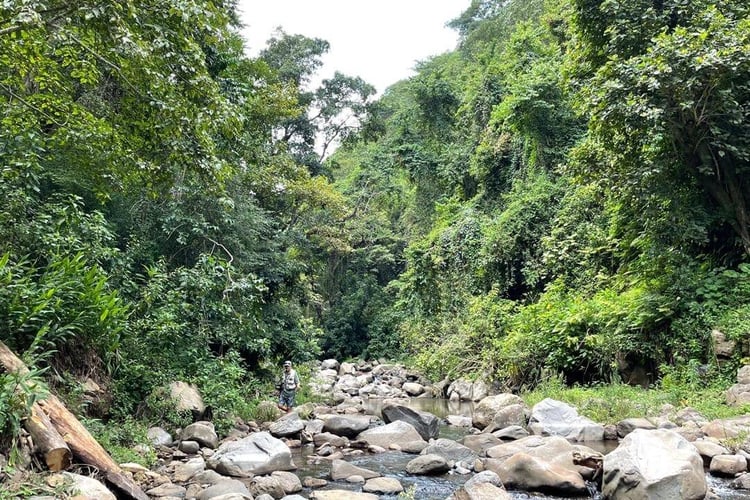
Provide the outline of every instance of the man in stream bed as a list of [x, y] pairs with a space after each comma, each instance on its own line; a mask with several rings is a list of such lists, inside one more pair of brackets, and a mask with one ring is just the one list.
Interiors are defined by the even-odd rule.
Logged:
[[284, 363], [283, 371], [277, 385], [277, 389], [279, 392], [279, 399], [278, 408], [286, 412], [290, 411], [294, 405], [295, 401], [295, 396], [300, 384], [299, 378], [296, 372], [292, 367], [292, 362], [287, 360]]

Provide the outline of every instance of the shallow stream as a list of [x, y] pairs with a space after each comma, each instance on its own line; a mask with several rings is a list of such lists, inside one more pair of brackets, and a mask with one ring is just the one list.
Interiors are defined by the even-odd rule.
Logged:
[[[414, 488], [414, 498], [418, 500], [445, 500], [473, 475], [448, 474], [440, 476], [412, 476], [405, 472], [406, 464], [416, 456], [396, 451], [389, 451], [381, 454], [366, 454], [344, 458], [349, 462], [360, 467], [380, 472], [384, 476], [398, 479], [406, 491]], [[361, 492], [361, 485], [347, 483], [343, 481], [331, 482], [329, 478], [330, 464], [325, 460], [315, 463], [307, 459], [314, 456], [314, 447], [310, 445], [292, 451], [294, 462], [299, 468], [296, 472], [300, 479], [309, 476], [329, 480], [329, 485], [322, 489], [343, 489]], [[416, 410], [429, 412], [441, 419], [449, 415], [471, 416], [473, 411], [473, 403], [449, 401], [445, 399], [416, 398], [411, 399], [408, 406]], [[710, 489], [722, 500], [750, 500], [750, 493], [729, 488], [729, 481], [706, 474]], [[469, 430], [464, 427], [440, 426], [440, 437], [459, 441]], [[560, 497], [527, 492], [509, 491], [513, 499], [535, 499], [564, 500]], [[616, 447], [616, 442], [587, 442], [583, 444], [603, 453], [607, 453]], [[366, 400], [366, 413], [380, 416], [381, 400]], [[382, 495], [381, 500], [394, 499], [398, 496]], [[575, 500], [597, 498], [597, 496], [575, 497]], [[301, 494], [307, 497], [312, 490], [306, 489]]]

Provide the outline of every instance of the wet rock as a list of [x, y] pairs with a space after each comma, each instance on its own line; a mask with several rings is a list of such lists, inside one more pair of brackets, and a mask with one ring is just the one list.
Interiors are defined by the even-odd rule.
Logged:
[[405, 490], [404, 489], [400, 482], [396, 478], [383, 477], [379, 477], [367, 480], [362, 488], [364, 492], [375, 493], [385, 495], [395, 495]]
[[350, 476], [357, 475], [361, 476], [365, 479], [369, 479], [381, 476], [380, 473], [356, 466], [343, 460], [334, 460], [331, 465], [331, 471], [330, 475], [332, 480], [336, 481], [337, 480], [345, 479]]
[[158, 498], [165, 497], [171, 497], [184, 498], [186, 493], [186, 488], [182, 486], [173, 484], [171, 483], [167, 483], [151, 489], [145, 492], [150, 496]]
[[730, 484], [730, 488], [731, 487], [735, 489], [750, 490], [750, 473], [742, 473], [735, 478]]
[[316, 478], [309, 476], [303, 478], [302, 483], [304, 487], [313, 489], [316, 488], [321, 488], [327, 485], [329, 482], [324, 479], [320, 478]]
[[414, 454], [420, 454], [429, 444], [425, 441], [420, 440], [418, 441], [414, 441], [401, 444], [401, 451], [405, 453]]
[[477, 457], [476, 453], [471, 449], [455, 441], [449, 439], [441, 438], [429, 443], [422, 452], [422, 454], [435, 454], [443, 457], [448, 461], [454, 463], [463, 462], [470, 463], [474, 461]]
[[414, 459], [407, 463], [406, 470], [409, 474], [418, 475], [431, 475], [442, 474], [450, 470], [450, 465], [444, 457], [434, 454], [425, 454]]

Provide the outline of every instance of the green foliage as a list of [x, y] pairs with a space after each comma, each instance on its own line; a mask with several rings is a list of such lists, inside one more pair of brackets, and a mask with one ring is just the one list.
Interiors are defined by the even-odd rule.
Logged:
[[[146, 467], [150, 467], [156, 463], [156, 454], [151, 445], [147, 435], [148, 428], [144, 422], [129, 417], [115, 423], [111, 422], [106, 425], [98, 420], [88, 420], [84, 421], [85, 426], [94, 437], [112, 456], [117, 463], [137, 463]], [[137, 449], [147, 450], [149, 451], [137, 451]]]
[[3, 437], [0, 441], [0, 449], [7, 453], [9, 466], [15, 466], [19, 458], [16, 440], [20, 434], [24, 420], [31, 414], [31, 408], [34, 403], [45, 396], [46, 390], [41, 383], [41, 372], [34, 370], [22, 375], [17, 373], [0, 373], [0, 433]]
[[560, 377], [552, 376], [541, 383], [532, 391], [521, 394], [524, 400], [530, 407], [546, 398], [564, 401], [578, 409], [579, 413], [597, 422], [612, 425], [625, 418], [657, 417], [662, 415], [666, 404], [673, 406], [675, 412], [687, 407], [691, 407], [710, 420], [718, 418], [727, 418], [744, 414], [745, 408], [728, 406], [723, 394], [726, 386], [719, 383], [698, 386], [682, 381], [678, 382], [671, 378], [659, 388], [644, 389], [623, 384], [614, 384], [568, 387]]

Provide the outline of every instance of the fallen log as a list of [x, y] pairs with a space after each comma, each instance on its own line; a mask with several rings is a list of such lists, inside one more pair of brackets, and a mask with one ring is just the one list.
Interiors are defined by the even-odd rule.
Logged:
[[[133, 480], [125, 474], [120, 467], [71, 412], [64, 405], [56, 396], [50, 393], [47, 398], [36, 403], [49, 420], [54, 428], [75, 455], [83, 462], [97, 467], [103, 474], [106, 480], [117, 489], [121, 496], [138, 500], [149, 500], [149, 498]], [[23, 374], [23, 370], [28, 371], [24, 363], [0, 340], [0, 363], [6, 370]]]
[[[30, 435], [35, 446], [43, 457], [48, 468], [52, 471], [56, 472], [67, 469], [72, 464], [72, 454], [70, 449], [36, 401], [31, 407], [30, 415], [24, 419], [23, 425]], [[22, 361], [13, 354], [4, 344], [0, 341], [0, 364], [10, 373], [15, 373], [22, 377], [30, 372]]]

